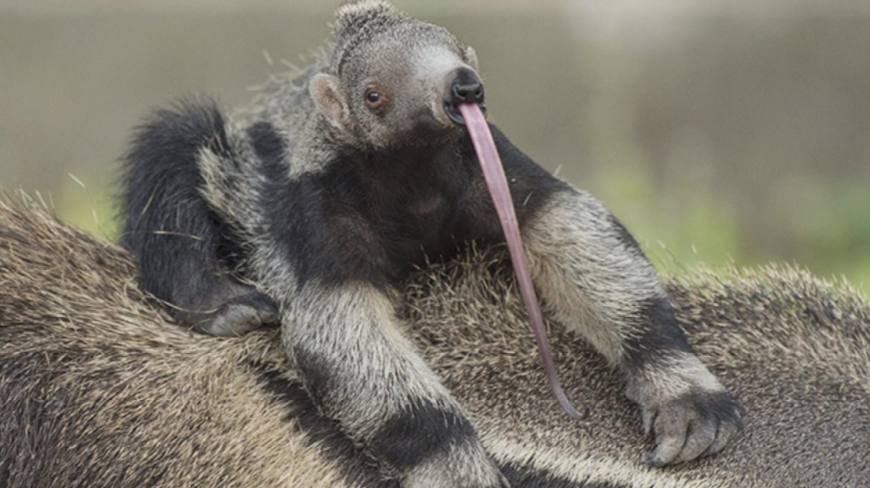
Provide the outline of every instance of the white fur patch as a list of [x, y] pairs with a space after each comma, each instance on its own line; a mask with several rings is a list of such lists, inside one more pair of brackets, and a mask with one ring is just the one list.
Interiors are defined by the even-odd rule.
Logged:
[[418, 78], [430, 80], [431, 79], [445, 78], [449, 73], [459, 68], [464, 67], [471, 68], [462, 59], [458, 54], [443, 46], [437, 46], [424, 49], [418, 52], [414, 61], [415, 70]]
[[618, 365], [622, 357], [624, 341], [645, 326], [640, 316], [640, 307], [645, 299], [664, 295], [656, 272], [641, 254], [623, 245], [610, 217], [610, 213], [595, 199], [583, 191], [558, 194], [523, 230], [533, 276], [543, 298], [560, 322], [580, 333], [614, 365]]
[[413, 470], [405, 479], [403, 485], [409, 488], [450, 488], [460, 486], [499, 486], [499, 472], [479, 443], [475, 442], [471, 444], [455, 444], [447, 451], [431, 458]]
[[[411, 61], [414, 67], [414, 80], [427, 80], [421, 83], [430, 86], [432, 91], [430, 95], [431, 105], [430, 109], [435, 118], [446, 127], [452, 126], [452, 122], [447, 116], [443, 108], [443, 95], [442, 91], [448, 82], [447, 78], [450, 73], [462, 67], [471, 68], [462, 60], [460, 56], [449, 49], [441, 46], [436, 46], [420, 50]], [[431, 80], [437, 80], [433, 84]]]
[[201, 149], [198, 155], [198, 166], [203, 179], [204, 186], [200, 189], [200, 193], [210, 206], [230, 223], [239, 234], [251, 236], [256, 235], [256, 230], [263, 227], [263, 213], [258, 207], [257, 203], [264, 177], [257, 169], [258, 160], [246, 140], [240, 135], [241, 131], [231, 124], [227, 124], [226, 130], [234, 158], [225, 158], [208, 148]]
[[630, 398], [643, 405], [657, 405], [692, 392], [721, 392], [726, 390], [718, 380], [694, 354], [683, 353], [664, 364], [657, 364], [640, 372], [639, 376], [630, 378], [627, 394]]
[[528, 465], [535, 469], [581, 485], [592, 484], [612, 484], [622, 486], [668, 488], [704, 488], [710, 486], [705, 482], [691, 482], [677, 476], [672, 476], [665, 472], [651, 470], [638, 463], [634, 464], [615, 459], [610, 459], [597, 453], [580, 454], [576, 452], [566, 452], [563, 448], [540, 445], [531, 446], [526, 443], [518, 443], [504, 437], [494, 438], [486, 437], [484, 441], [494, 458], [503, 464]]

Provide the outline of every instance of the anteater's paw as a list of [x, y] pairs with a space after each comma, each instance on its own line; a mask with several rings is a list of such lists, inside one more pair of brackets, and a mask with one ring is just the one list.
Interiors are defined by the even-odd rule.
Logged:
[[196, 322], [194, 327], [201, 332], [215, 336], [239, 336], [265, 325], [278, 324], [278, 310], [276, 304], [268, 297], [256, 291], [252, 291], [249, 293], [231, 298], [214, 312]]
[[654, 434], [656, 446], [646, 460], [649, 465], [658, 467], [690, 461], [719, 452], [731, 441], [742, 428], [742, 415], [740, 406], [728, 392], [722, 391], [689, 393], [651, 408], [642, 408], [643, 426], [647, 436]]
[[402, 488], [510, 488], [510, 484], [497, 467], [479, 445], [467, 446], [455, 445], [447, 452], [438, 455], [422, 463], [410, 471], [402, 483]]
[[693, 354], [685, 354], [666, 361], [661, 361], [635, 371], [629, 375], [629, 383], [625, 394], [641, 406], [644, 432], [648, 435], [654, 435], [656, 446], [646, 460], [648, 464], [655, 467], [686, 462], [719, 452], [731, 441], [742, 428], [742, 409], [713, 374]]

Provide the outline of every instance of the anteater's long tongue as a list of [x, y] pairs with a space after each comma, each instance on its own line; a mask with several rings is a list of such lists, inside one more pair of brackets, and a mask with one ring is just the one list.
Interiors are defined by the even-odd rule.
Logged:
[[531, 321], [532, 330], [538, 346], [544, 369], [554, 395], [568, 415], [576, 418], [581, 416], [567, 398], [557, 376], [542, 317], [529, 269], [512, 200], [503, 167], [486, 120], [479, 106], [475, 104], [461, 104], [459, 109], [464, 119], [478, 157], [487, 186], [490, 193], [503, 230], [518, 281], [520, 291]]

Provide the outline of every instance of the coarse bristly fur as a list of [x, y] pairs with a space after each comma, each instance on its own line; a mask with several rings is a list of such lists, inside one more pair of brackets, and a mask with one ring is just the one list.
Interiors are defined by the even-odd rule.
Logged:
[[[212, 335], [239, 336], [267, 323], [280, 323], [282, 345], [312, 402], [368, 454], [401, 479], [405, 488], [496, 487], [507, 483], [465, 411], [408, 337], [400, 285], [419, 267], [457, 257], [467, 245], [491, 246], [504, 239], [457, 105], [484, 102], [475, 52], [443, 28], [415, 19], [382, 0], [365, 0], [344, 4], [336, 13], [334, 38], [320, 56], [295, 79], [271, 83], [251, 105], [228, 117], [213, 101], [186, 102], [157, 112], [136, 131], [125, 164], [122, 243], [138, 260], [141, 288], [163, 302], [177, 321]], [[742, 412], [736, 400], [696, 356], [678, 322], [666, 289], [631, 235], [599, 201], [545, 171], [491, 126], [507, 174], [535, 284], [552, 315], [587, 341], [626, 379], [626, 395], [639, 405], [644, 430], [656, 440], [647, 462], [654, 467], [687, 462], [722, 451], [741, 428]]]
[[[522, 308], [500, 252], [472, 252], [459, 260], [421, 271], [401, 287], [405, 333], [469, 415], [482, 443], [513, 486], [533, 488], [694, 487], [717, 488], [858, 487], [870, 485], [870, 303], [846, 284], [833, 285], [791, 267], [767, 267], [754, 271], [696, 272], [666, 284], [675, 310], [698, 354], [752, 411], [738, 447], [679, 469], [652, 470], [638, 463], [644, 449], [636, 441], [642, 427], [633, 405], [622, 397], [622, 380], [599, 355], [555, 319], [548, 325], [569, 394], [582, 400], [590, 415], [581, 422], [567, 424], [545, 385]], [[337, 423], [319, 414], [284, 356], [278, 331], [267, 329], [232, 338], [208, 338], [178, 327], [138, 289], [135, 265], [124, 251], [67, 227], [36, 206], [0, 201], [0, 412], [0, 486], [17, 487], [390, 487], [397, 482], [344, 434]]]

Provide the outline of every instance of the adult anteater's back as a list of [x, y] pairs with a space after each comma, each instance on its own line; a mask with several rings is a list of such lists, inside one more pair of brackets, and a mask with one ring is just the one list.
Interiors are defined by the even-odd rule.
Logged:
[[303, 393], [276, 373], [285, 367], [270, 367], [271, 362], [283, 360], [270, 334], [253, 334], [243, 339], [220, 340], [193, 333], [174, 324], [138, 290], [134, 268], [126, 252], [57, 223], [45, 212], [0, 203], [0, 413], [0, 487], [196, 487], [343, 486], [337, 470], [299, 432], [296, 419], [308, 405]]
[[[745, 434], [724, 454], [676, 469], [656, 470], [643, 468], [638, 415], [622, 394], [619, 379], [588, 349], [554, 323], [553, 339], [568, 392], [590, 410], [586, 421], [572, 422], [561, 413], [549, 395], [521, 307], [497, 255], [473, 255], [464, 262], [436, 269], [406, 287], [410, 305], [404, 312], [418, 346], [472, 416], [484, 442], [516, 486], [569, 487], [631, 486], [765, 487], [870, 485], [870, 305], [849, 287], [829, 285], [797, 270], [768, 268], [754, 273], [696, 274], [669, 285], [680, 314], [699, 355], [737, 395], [747, 409]], [[133, 266], [124, 252], [60, 224], [42, 210], [0, 203], [0, 419], [0, 486], [112, 486], [392, 486], [329, 421], [318, 415], [287, 370], [275, 331], [256, 332], [242, 338], [218, 339], [195, 334], [173, 324], [137, 290]]]

